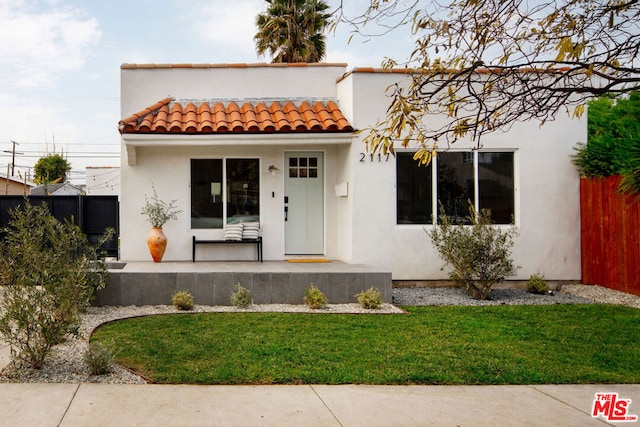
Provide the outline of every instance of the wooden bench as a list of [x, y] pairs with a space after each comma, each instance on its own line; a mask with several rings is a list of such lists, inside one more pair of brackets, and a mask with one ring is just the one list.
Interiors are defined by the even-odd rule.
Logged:
[[196, 254], [196, 246], [200, 244], [256, 244], [257, 255], [258, 261], [263, 262], [262, 238], [261, 236], [256, 239], [230, 240], [198, 240], [195, 235], [192, 238], [192, 262], [195, 262]]

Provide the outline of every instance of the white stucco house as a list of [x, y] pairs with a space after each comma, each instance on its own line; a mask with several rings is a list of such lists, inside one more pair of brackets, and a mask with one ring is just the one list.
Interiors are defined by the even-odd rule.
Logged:
[[[448, 151], [439, 153], [429, 167], [419, 167], [412, 159], [412, 151], [398, 149], [397, 156], [369, 156], [358, 130], [372, 126], [385, 115], [389, 102], [384, 89], [407, 78], [406, 73], [392, 73], [370, 68], [347, 69], [346, 64], [279, 64], [189, 65], [124, 64], [121, 68], [121, 118], [119, 129], [122, 137], [121, 192], [121, 257], [123, 261], [150, 260], [146, 242], [150, 227], [139, 213], [153, 185], [162, 199], [175, 201], [183, 213], [163, 228], [169, 240], [165, 261], [191, 261], [193, 235], [201, 239], [223, 239], [225, 224], [259, 220], [265, 261], [282, 260], [295, 255], [318, 255], [347, 263], [373, 265], [391, 272], [394, 280], [445, 280], [442, 262], [426, 234], [440, 200], [451, 215], [465, 216], [467, 199], [473, 200], [479, 208], [490, 207], [498, 224], [509, 224], [513, 216], [519, 232], [513, 254], [519, 269], [516, 279], [526, 279], [537, 271], [550, 280], [580, 280], [579, 176], [570, 160], [573, 145], [587, 138], [586, 121], [562, 116], [542, 126], [535, 122], [515, 124], [510, 131], [486, 136], [479, 151], [460, 141]], [[255, 248], [243, 245], [211, 246], [198, 249], [198, 260], [255, 260]]]

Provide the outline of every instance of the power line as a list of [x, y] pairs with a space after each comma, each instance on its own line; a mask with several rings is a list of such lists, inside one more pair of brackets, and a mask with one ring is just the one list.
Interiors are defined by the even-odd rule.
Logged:
[[[65, 154], [63, 157], [66, 159], [71, 158], [82, 159], [105, 158], [111, 158], [116, 159], [121, 157], [120, 153], [100, 154], [91, 154], [79, 153], [77, 154]], [[24, 158], [34, 158], [38, 159], [47, 155], [39, 154], [41, 155], [27, 155], [21, 156]]]
[[[120, 143], [94, 142], [67, 142], [65, 143], [56, 143], [65, 146], [69, 145], [78, 146], [120, 146]], [[23, 141], [19, 144], [24, 145], [47, 145], [47, 142], [33, 142]], [[0, 141], [0, 144], [10, 144], [12, 141]]]
[[[121, 152], [109, 151], [68, 151], [65, 153], [84, 154], [90, 155], [94, 154], [97, 155], [114, 154], [118, 154]], [[24, 150], [26, 151], [19, 153], [15, 153], [18, 154], [35, 154], [42, 155], [42, 151], [30, 150]], [[12, 152], [8, 150], [4, 150], [4, 152], [8, 153]]]

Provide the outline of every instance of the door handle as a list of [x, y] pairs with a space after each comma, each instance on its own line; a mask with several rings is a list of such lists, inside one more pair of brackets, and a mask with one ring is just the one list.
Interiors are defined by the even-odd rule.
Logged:
[[288, 206], [285, 206], [284, 209], [285, 215], [285, 219], [283, 220], [288, 221]]

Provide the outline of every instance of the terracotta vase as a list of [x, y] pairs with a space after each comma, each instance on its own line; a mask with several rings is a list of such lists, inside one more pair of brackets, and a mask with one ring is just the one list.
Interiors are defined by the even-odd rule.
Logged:
[[160, 262], [165, 252], [167, 243], [167, 237], [163, 232], [162, 228], [152, 228], [151, 232], [147, 240], [149, 250], [154, 261], [155, 262]]

